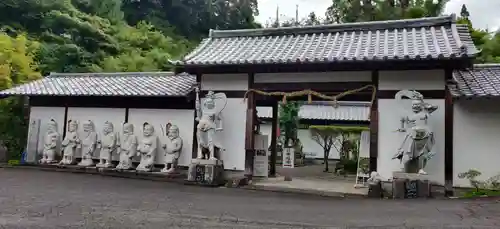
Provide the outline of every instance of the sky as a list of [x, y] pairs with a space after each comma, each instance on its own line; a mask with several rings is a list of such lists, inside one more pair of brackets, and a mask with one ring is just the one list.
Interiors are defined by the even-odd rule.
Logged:
[[[330, 5], [331, 0], [258, 0], [260, 15], [256, 18], [260, 23], [265, 24], [272, 18], [275, 18], [277, 5], [279, 8], [280, 18], [294, 18], [296, 13], [296, 5], [299, 5], [299, 18], [305, 18], [310, 12], [314, 12], [319, 16], [323, 16], [326, 8]], [[500, 28], [500, 0], [450, 0], [445, 9], [445, 14], [455, 13], [459, 15], [462, 4], [466, 4], [470, 14], [470, 18], [474, 27], [484, 29], [496, 30]]]

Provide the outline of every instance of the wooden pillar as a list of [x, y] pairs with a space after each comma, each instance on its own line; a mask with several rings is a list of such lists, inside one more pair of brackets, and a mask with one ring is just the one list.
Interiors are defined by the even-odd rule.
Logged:
[[[445, 140], [444, 163], [445, 189], [445, 196], [453, 196], [453, 173], [454, 175], [453, 166], [453, 134], [454, 130], [453, 129], [454, 121], [453, 119], [454, 115], [453, 102], [453, 98], [449, 90], [446, 89], [445, 100]], [[452, 79], [453, 69], [445, 69], [445, 79], [446, 79], [445, 83]]]
[[65, 104], [64, 117], [63, 130], [63, 134], [62, 132], [63, 136], [62, 139], [64, 139], [66, 135], [68, 122], [69, 121], [68, 118], [68, 106], [69, 105]]
[[[254, 130], [256, 122], [255, 116], [256, 110], [256, 100], [255, 95], [252, 91], [248, 93], [247, 102], [246, 120], [245, 141], [245, 176], [248, 180], [252, 180], [253, 174], [254, 163], [255, 149], [255, 135]], [[254, 73], [248, 73], [248, 87], [249, 89], [253, 88], [254, 77]]]
[[[198, 148], [197, 144], [197, 125], [198, 123], [195, 118], [196, 118], [196, 110], [195, 112], [195, 116], [193, 119], [194, 124], [193, 127], [193, 138], [192, 153], [192, 157], [193, 159], [197, 157], [197, 152]], [[201, 73], [197, 73], [196, 76], [196, 83], [199, 88], [200, 86], [200, 94], [201, 92], [201, 85], [202, 75]], [[196, 101], [197, 100], [193, 99], [192, 103], [196, 103]]]
[[270, 168], [270, 172], [269, 176], [271, 177], [275, 177], [276, 175], [276, 171], [277, 151], [277, 133], [279, 125], [278, 120], [278, 102], [274, 102], [272, 108], [273, 109], [272, 116], [272, 120], [271, 141], [271, 153]]
[[[369, 163], [369, 170], [372, 171], [377, 171], [378, 144], [378, 113], [379, 115], [378, 108], [378, 96], [376, 96], [371, 107], [370, 118], [370, 140]], [[376, 89], [378, 93], [379, 76], [379, 72], [377, 71], [372, 71], [372, 83], [376, 88]]]

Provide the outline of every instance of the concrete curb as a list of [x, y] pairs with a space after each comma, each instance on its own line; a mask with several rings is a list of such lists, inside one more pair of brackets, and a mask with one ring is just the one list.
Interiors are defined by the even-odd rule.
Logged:
[[133, 171], [118, 171], [109, 169], [87, 168], [80, 167], [74, 166], [69, 167], [47, 166], [32, 166], [22, 165], [18, 166], [4, 165], [0, 165], [0, 168], [9, 169], [19, 169], [32, 170], [52, 172], [59, 172], [79, 174], [99, 175], [104, 176], [123, 178], [134, 179], [148, 180], [155, 181], [168, 182], [182, 184], [187, 184], [188, 182], [181, 176], [173, 176], [161, 174], [153, 173], [145, 173]]
[[241, 187], [243, 189], [258, 191], [278, 192], [282, 193], [299, 194], [303, 195], [316, 196], [336, 198], [368, 198], [368, 196], [367, 195], [348, 193], [335, 192], [327, 191], [322, 191], [306, 189], [275, 187], [266, 186], [255, 184], [257, 185], [249, 185]]

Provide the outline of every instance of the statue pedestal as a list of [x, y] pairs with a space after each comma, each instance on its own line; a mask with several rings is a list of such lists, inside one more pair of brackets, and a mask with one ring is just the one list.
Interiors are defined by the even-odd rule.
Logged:
[[430, 190], [431, 188], [428, 175], [418, 174], [414, 173], [394, 172], [393, 174], [392, 189], [392, 194], [393, 198], [399, 198], [397, 199], [403, 198], [407, 199], [418, 198], [427, 198], [432, 196]]
[[188, 172], [188, 177], [187, 181], [196, 184], [200, 185], [213, 186], [225, 185], [223, 161], [219, 160], [193, 159], [189, 167]]

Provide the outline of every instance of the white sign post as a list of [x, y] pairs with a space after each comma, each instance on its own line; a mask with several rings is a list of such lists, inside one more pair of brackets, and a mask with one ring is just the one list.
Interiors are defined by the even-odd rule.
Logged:
[[268, 140], [268, 136], [266, 135], [256, 135], [255, 138], [255, 150], [254, 165], [253, 176], [258, 177], [268, 177], [269, 173], [269, 167]]
[[294, 161], [295, 157], [294, 152], [294, 148], [284, 148], [283, 151], [282, 167], [285, 168], [294, 168]]

